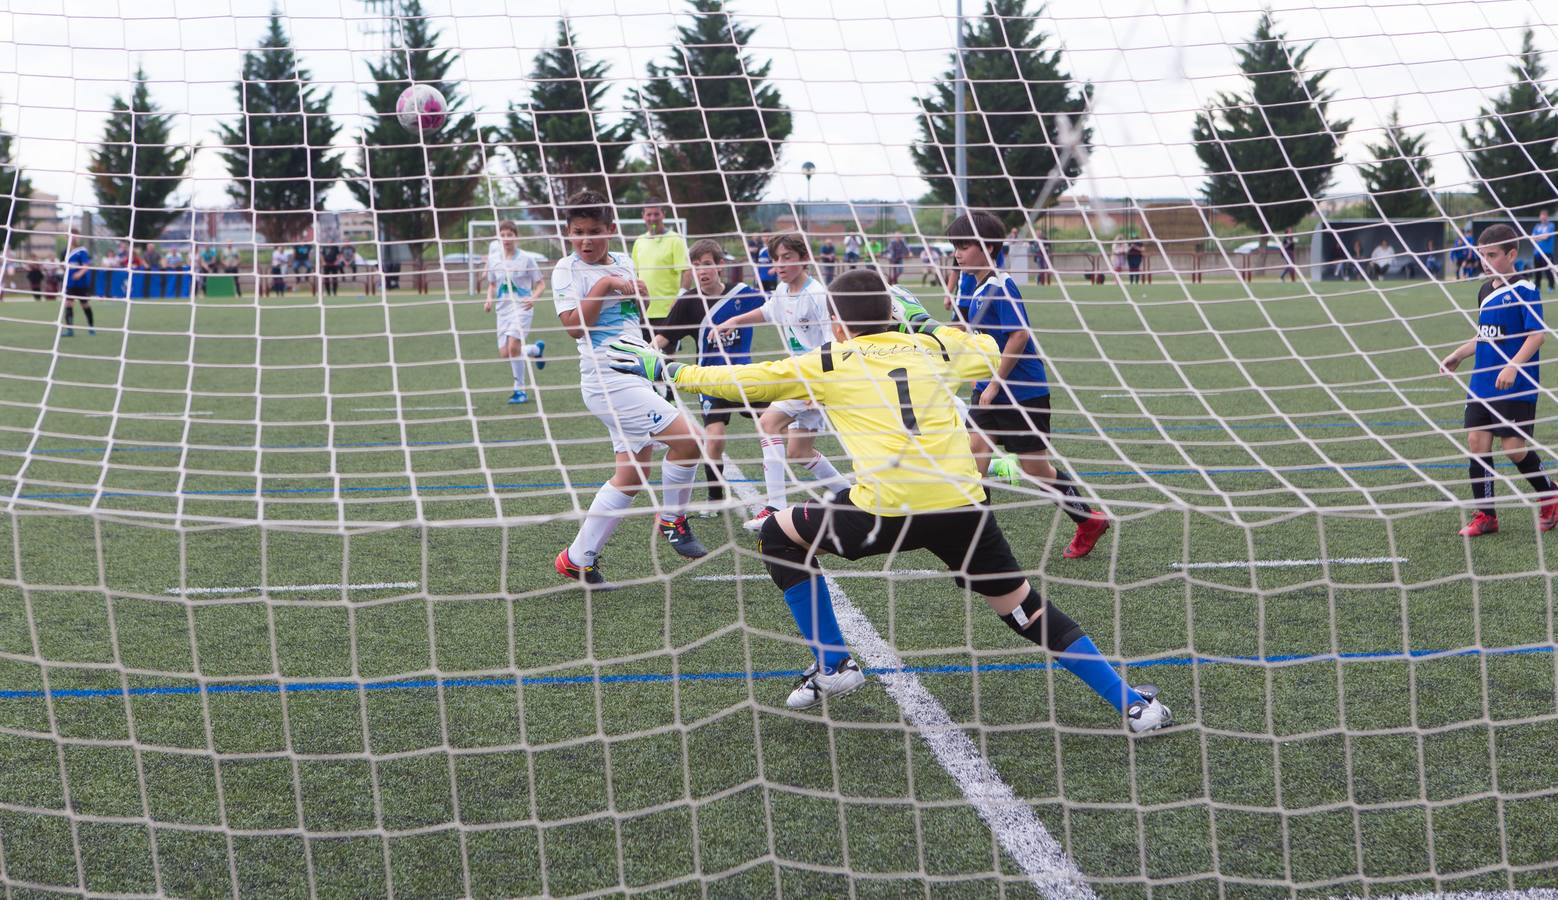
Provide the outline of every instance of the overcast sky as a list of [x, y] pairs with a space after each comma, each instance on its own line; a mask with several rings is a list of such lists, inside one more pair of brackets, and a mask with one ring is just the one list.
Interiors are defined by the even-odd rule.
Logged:
[[[271, 0], [8, 0], [0, 14], [0, 125], [17, 134], [18, 156], [36, 187], [77, 203], [92, 202], [84, 171], [112, 94], [123, 91], [137, 63], [145, 65], [156, 101], [179, 116], [181, 138], [213, 146], [215, 126], [236, 114], [233, 88], [242, 52], [259, 41]], [[821, 199], [914, 199], [925, 192], [906, 151], [915, 134], [916, 100], [944, 70], [954, 38], [954, 0], [733, 0], [732, 9], [757, 32], [748, 51], [758, 60], [773, 60], [772, 78], [795, 115], [795, 128], [768, 194], [774, 199], [804, 198], [803, 161], [817, 164], [811, 196]], [[1309, 63], [1333, 69], [1331, 119], [1356, 122], [1345, 144], [1347, 162], [1361, 162], [1381, 120], [1399, 102], [1404, 123], [1426, 131], [1442, 188], [1463, 184], [1468, 174], [1458, 155], [1459, 125], [1505, 86], [1522, 27], [1531, 24], [1551, 70], [1558, 69], [1558, 3], [1553, 0], [1281, 0], [1272, 4], [1280, 25], [1295, 42], [1319, 41]], [[1095, 84], [1094, 149], [1076, 194], [1139, 197], [1192, 196], [1199, 185], [1200, 167], [1188, 143], [1193, 113], [1217, 91], [1240, 88], [1233, 48], [1251, 33], [1261, 5], [1249, 0], [1059, 0], [1041, 16], [1042, 26], [1066, 51], [1065, 63], [1076, 78]], [[533, 55], [553, 39], [560, 0], [426, 0], [447, 45], [463, 50], [455, 73], [494, 122], [509, 102], [525, 98]], [[362, 96], [368, 63], [383, 47], [376, 16], [357, 0], [277, 0], [288, 31], [317, 84], [334, 91], [332, 109], [343, 119], [343, 140], [353, 139], [369, 111]], [[651, 60], [664, 60], [684, 0], [565, 0], [586, 52], [612, 64], [614, 106]], [[216, 152], [199, 152], [190, 191], [199, 205], [225, 205], [225, 171]], [[1356, 192], [1361, 182], [1350, 165], [1339, 173], [1334, 193]], [[336, 209], [354, 205], [340, 189], [329, 204]], [[982, 8], [982, 0], [966, 0], [968, 13]]]

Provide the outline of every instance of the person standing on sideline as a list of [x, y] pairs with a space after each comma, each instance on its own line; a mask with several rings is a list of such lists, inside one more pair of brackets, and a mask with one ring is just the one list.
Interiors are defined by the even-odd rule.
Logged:
[[650, 335], [663, 324], [673, 304], [682, 291], [692, 286], [687, 244], [682, 235], [666, 227], [664, 207], [657, 198], [647, 202], [641, 214], [647, 230], [633, 241], [631, 257], [635, 271], [648, 289], [644, 312]]
[[1291, 229], [1287, 229], [1284, 234], [1280, 245], [1283, 258], [1284, 267], [1279, 277], [1279, 281], [1286, 281], [1290, 276], [1295, 285], [1300, 277], [1296, 263], [1297, 243]]
[[887, 254], [890, 265], [888, 282], [889, 286], [898, 284], [902, 276], [905, 261], [909, 254], [909, 247], [902, 234], [895, 234], [889, 243], [887, 250]]
[[1539, 221], [1530, 231], [1534, 247], [1533, 260], [1533, 284], [1539, 292], [1545, 275], [1549, 288], [1558, 288], [1558, 273], [1555, 273], [1558, 257], [1555, 257], [1555, 232], [1558, 228], [1550, 218], [1548, 210], [1543, 209], [1539, 215]]

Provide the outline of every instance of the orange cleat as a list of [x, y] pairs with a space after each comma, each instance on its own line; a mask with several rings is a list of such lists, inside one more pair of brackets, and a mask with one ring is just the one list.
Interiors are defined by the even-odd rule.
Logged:
[[1495, 533], [1499, 530], [1498, 520], [1496, 516], [1491, 516], [1479, 510], [1471, 521], [1459, 531], [1460, 536], [1473, 537]]
[[1101, 513], [1095, 513], [1093, 516], [1078, 524], [1074, 537], [1063, 553], [1064, 558], [1073, 559], [1085, 557], [1091, 552], [1099, 539], [1109, 528], [1110, 520]]

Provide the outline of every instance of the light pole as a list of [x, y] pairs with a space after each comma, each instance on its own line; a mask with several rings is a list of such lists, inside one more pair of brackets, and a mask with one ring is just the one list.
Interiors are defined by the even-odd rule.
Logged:
[[[806, 205], [809, 206], [811, 202], [811, 180], [816, 170], [816, 166], [812, 162], [808, 161], [802, 164], [801, 170], [806, 182]], [[805, 233], [805, 228], [804, 207], [801, 216], [801, 231]]]
[[967, 76], [964, 57], [965, 42], [963, 8], [962, 0], [958, 0], [955, 7], [956, 51], [954, 98], [955, 105], [954, 116], [954, 192], [958, 215], [967, 212], [967, 148], [965, 87]]

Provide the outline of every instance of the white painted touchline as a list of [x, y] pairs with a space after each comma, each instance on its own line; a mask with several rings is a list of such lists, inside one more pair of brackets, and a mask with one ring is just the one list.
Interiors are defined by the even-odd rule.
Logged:
[[470, 411], [470, 405], [423, 405], [413, 406], [409, 405], [401, 407], [365, 407], [353, 408], [351, 412], [389, 412], [412, 411]]
[[[1449, 387], [1359, 388], [1328, 388], [1318, 385], [1296, 385], [1265, 389], [1269, 393], [1298, 390], [1319, 389], [1338, 394], [1409, 393], [1428, 393], [1445, 394], [1450, 391], [1461, 389]], [[1110, 393], [1099, 395], [1105, 399], [1140, 399], [1186, 397], [1214, 397], [1231, 392], [1229, 388], [1204, 392], [1188, 391], [1154, 391], [1148, 390], [1137, 393]], [[1248, 389], [1262, 391], [1258, 387]]]
[[1342, 557], [1327, 559], [1233, 561], [1217, 562], [1175, 563], [1171, 567], [1177, 570], [1198, 569], [1288, 568], [1330, 565], [1366, 565], [1400, 563], [1405, 563], [1409, 561], [1406, 557]]
[[225, 595], [253, 593], [304, 592], [338, 592], [342, 590], [354, 590], [414, 589], [420, 586], [418, 582], [391, 582], [344, 584], [339, 583], [296, 585], [265, 586], [211, 587], [182, 589], [178, 588], [167, 588], [163, 594], [174, 596]]
[[97, 412], [84, 414], [90, 418], [106, 418], [110, 417], [123, 418], [170, 419], [180, 419], [192, 417], [206, 417], [215, 415], [214, 411], [191, 411], [189, 412], [149, 413], [141, 412]]
[[[914, 569], [916, 570], [867, 571], [847, 571], [837, 570], [829, 573], [829, 578], [857, 578], [910, 577], [920, 578], [929, 577], [950, 577], [948, 572], [941, 570]], [[766, 581], [771, 579], [768, 574], [726, 574], [695, 576], [694, 580], [712, 582], [749, 581]]]
[[[913, 673], [904, 673], [902, 659], [850, 601], [831, 573], [824, 573], [838, 621], [851, 650], [863, 658], [869, 668], [890, 670], [894, 673], [879, 676], [889, 694], [987, 826], [1040, 893], [1049, 898], [1097, 898], [1079, 868], [1038, 819], [1030, 806], [1019, 799], [964, 731], [953, 723], [948, 712]], [[747, 482], [737, 465], [726, 465], [737, 494], [755, 512], [761, 505], [755, 488]]]

